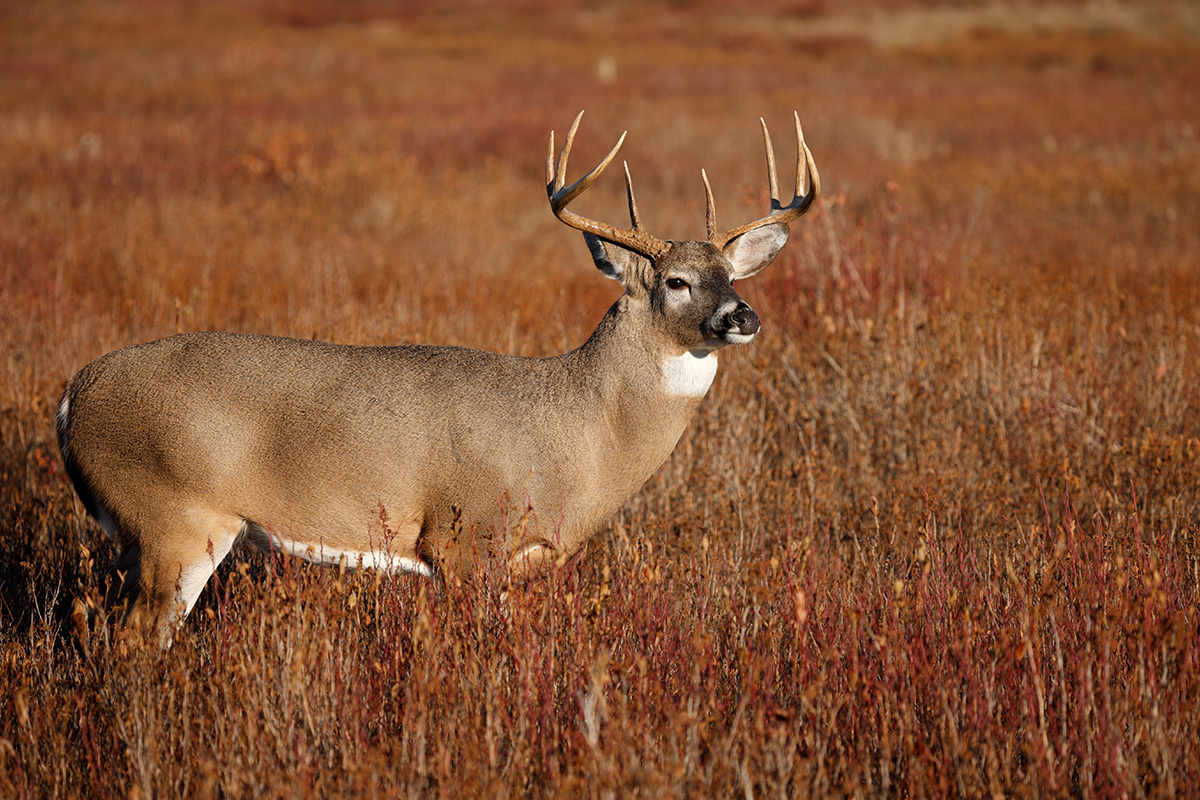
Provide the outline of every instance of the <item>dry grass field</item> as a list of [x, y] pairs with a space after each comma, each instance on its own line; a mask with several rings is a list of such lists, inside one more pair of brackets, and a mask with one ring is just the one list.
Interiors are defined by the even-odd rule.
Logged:
[[[731, 11], [722, 2], [284, 2], [5, 2], [0, 34], [0, 797], [436, 797], [1181, 796], [1200, 784], [1200, 3], [1170, 0], [1001, 4], [928, 0], [759, 0]], [[503, 580], [436, 581], [333, 570], [235, 550], [165, 655], [104, 623], [80, 640], [69, 617], [73, 597], [97, 598], [114, 549], [75, 497], [54, 443], [53, 412], [69, 375], [107, 350], [184, 331], [222, 329], [368, 344], [430, 341], [526, 355], [554, 355], [581, 345], [620, 290], [597, 273], [578, 234], [554, 220], [543, 193], [544, 142], [585, 108], [574, 170], [595, 163], [622, 131], [646, 226], [661, 238], [703, 237], [703, 166], [727, 226], [757, 218], [767, 209], [758, 116], [773, 127], [781, 160], [791, 164], [790, 115], [799, 110], [825, 192], [771, 268], [737, 287], [765, 324], [752, 346], [726, 352], [712, 389], [672, 458], [585, 549], [544, 580], [508, 592]], [[614, 172], [578, 202], [580, 213], [624, 225], [623, 184]]]

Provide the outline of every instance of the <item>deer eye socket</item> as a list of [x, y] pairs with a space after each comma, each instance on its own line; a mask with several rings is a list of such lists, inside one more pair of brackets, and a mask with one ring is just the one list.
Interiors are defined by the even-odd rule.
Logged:
[[668, 278], [666, 282], [667, 287], [673, 290], [680, 290], [689, 288], [689, 284], [684, 280], [680, 278]]

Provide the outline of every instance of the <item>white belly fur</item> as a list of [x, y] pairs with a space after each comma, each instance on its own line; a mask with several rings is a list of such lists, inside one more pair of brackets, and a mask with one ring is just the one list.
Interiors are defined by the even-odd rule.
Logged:
[[355, 569], [360, 566], [395, 573], [410, 572], [428, 577], [434, 574], [429, 565], [417, 559], [405, 557], [378, 550], [361, 551], [357, 550], [342, 550], [321, 544], [304, 543], [270, 534], [271, 543], [281, 551], [290, 555], [302, 558], [310, 562], [335, 565], [343, 561], [347, 568]]

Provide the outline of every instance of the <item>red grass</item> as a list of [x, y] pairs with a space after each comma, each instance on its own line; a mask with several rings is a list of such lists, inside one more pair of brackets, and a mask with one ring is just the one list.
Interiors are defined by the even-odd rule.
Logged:
[[[737, 14], [713, 3], [432, 8], [373, 4], [39, 5], [9, 11], [0, 76], [0, 536], [0, 796], [276, 795], [613, 796], [1005, 795], [1180, 796], [1200, 780], [1200, 548], [1200, 281], [1200, 151], [1196, 131], [1195, 27], [1175, 4], [950, 9], [935, 3], [759, 3]], [[75, 499], [54, 446], [53, 415], [61, 387], [75, 369], [109, 349], [183, 330], [230, 329], [366, 343], [425, 340], [541, 356], [578, 346], [616, 295], [541, 199], [545, 134], [564, 128], [581, 106], [589, 109], [575, 157], [586, 163], [629, 127], [626, 148], [648, 229], [665, 238], [701, 233], [700, 167], [713, 178], [718, 214], [731, 227], [765, 209], [756, 116], [782, 131], [798, 107], [827, 191], [773, 267], [738, 288], [765, 320], [755, 345], [730, 355], [678, 451], [589, 546], [545, 581], [515, 589], [484, 573], [465, 583], [340, 572], [236, 552], [164, 656], [105, 623], [79, 642], [68, 614], [73, 596], [96, 597], [113, 549]], [[623, 187], [605, 177], [579, 211], [620, 223]], [[597, 77], [601, 56], [616, 62], [615, 81]]]

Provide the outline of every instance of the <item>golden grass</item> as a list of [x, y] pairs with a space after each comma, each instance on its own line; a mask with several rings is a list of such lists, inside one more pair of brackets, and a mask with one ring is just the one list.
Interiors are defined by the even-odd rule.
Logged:
[[[0, 794], [7, 796], [441, 796], [1178, 795], [1200, 779], [1200, 491], [1200, 161], [1196, 3], [1038, 5], [1022, 25], [982, 5], [973, 18], [932, 3], [763, 2], [738, 15], [712, 3], [434, 8], [371, 2], [344, 4], [42, 4], [5, 10], [0, 30], [0, 630]], [[53, 413], [65, 379], [103, 351], [185, 330], [230, 329], [371, 344], [421, 340], [544, 356], [579, 345], [617, 292], [593, 270], [581, 242], [548, 213], [540, 184], [546, 134], [585, 107], [576, 160], [593, 162], [622, 131], [647, 227], [664, 238], [702, 233], [701, 166], [712, 176], [721, 221], [734, 226], [765, 209], [757, 116], [782, 131], [797, 108], [827, 187], [822, 205], [793, 226], [792, 242], [770, 270], [738, 287], [765, 320], [754, 346], [730, 354], [677, 453], [578, 558], [513, 600], [498, 587], [349, 574], [235, 553], [166, 655], [129, 645], [104, 625], [81, 646], [70, 633], [70, 599], [94, 594], [113, 551], [75, 499], [54, 446]], [[587, 215], [622, 222], [621, 181], [607, 177], [579, 202]]]

